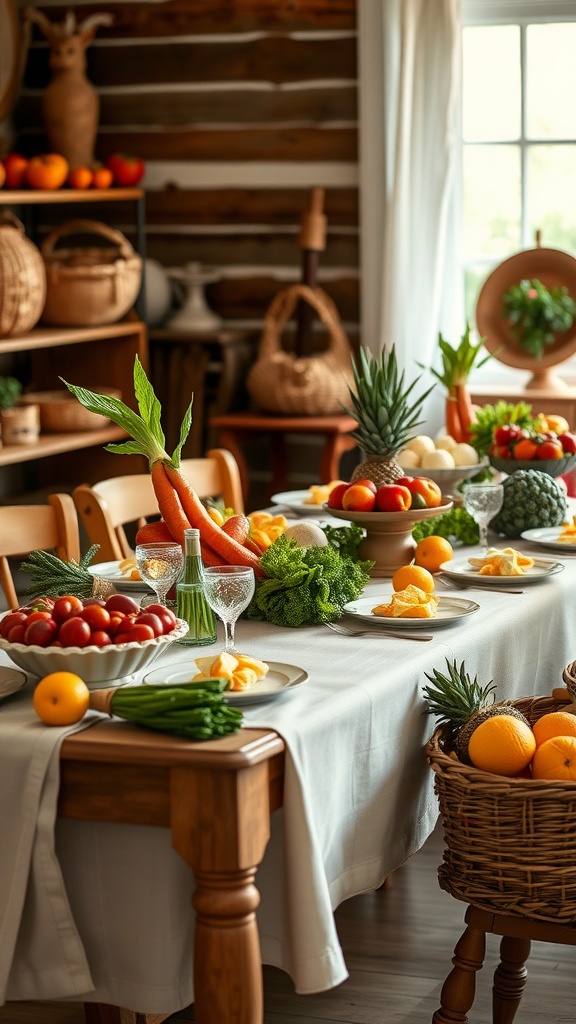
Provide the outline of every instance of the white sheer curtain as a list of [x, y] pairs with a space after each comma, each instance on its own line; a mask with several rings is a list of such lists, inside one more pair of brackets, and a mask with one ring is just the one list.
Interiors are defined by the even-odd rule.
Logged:
[[[456, 202], [459, 192], [459, 110], [461, 42], [461, 0], [358, 0], [361, 274], [361, 343], [376, 354], [394, 345], [399, 364], [409, 381], [421, 372], [416, 363], [438, 366], [438, 331], [455, 344], [464, 330], [462, 297], [457, 281], [457, 234]], [[441, 388], [426, 406], [426, 416], [434, 428], [441, 426], [441, 393]], [[422, 375], [422, 388], [434, 382], [431, 374]]]

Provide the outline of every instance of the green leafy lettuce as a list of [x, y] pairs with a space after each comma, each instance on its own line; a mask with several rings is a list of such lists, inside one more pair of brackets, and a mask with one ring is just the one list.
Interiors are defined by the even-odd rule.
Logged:
[[374, 563], [370, 561], [359, 561], [340, 553], [330, 544], [323, 547], [300, 547], [293, 541], [282, 535], [262, 554], [260, 564], [267, 577], [257, 581], [255, 594], [247, 612], [248, 618], [268, 621], [280, 626], [293, 627], [335, 621], [341, 617], [344, 604], [359, 597], [370, 578], [369, 573]]

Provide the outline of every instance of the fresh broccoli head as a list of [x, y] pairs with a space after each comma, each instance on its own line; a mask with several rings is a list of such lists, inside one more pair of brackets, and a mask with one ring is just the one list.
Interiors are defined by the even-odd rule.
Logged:
[[534, 470], [516, 470], [503, 481], [504, 495], [503, 503], [499, 512], [491, 521], [490, 526], [496, 532], [510, 538], [518, 538], [525, 530], [558, 526], [565, 520], [567, 513], [567, 504], [565, 492], [555, 479], [546, 473]]

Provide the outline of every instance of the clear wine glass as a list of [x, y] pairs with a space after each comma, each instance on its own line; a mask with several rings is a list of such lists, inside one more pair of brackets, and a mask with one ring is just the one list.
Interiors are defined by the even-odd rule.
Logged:
[[485, 482], [481, 483], [468, 483], [463, 490], [463, 501], [465, 509], [471, 514], [478, 525], [480, 544], [485, 551], [488, 545], [487, 540], [488, 524], [501, 508], [504, 494], [503, 484], [494, 482]]
[[182, 546], [175, 542], [150, 542], [137, 545], [135, 551], [136, 566], [142, 578], [154, 591], [155, 597], [149, 596], [142, 599], [141, 603], [143, 607], [156, 602], [165, 606], [168, 592], [172, 586], [181, 575], [184, 561]]
[[209, 566], [204, 568], [204, 592], [209, 605], [224, 623], [225, 633], [225, 644], [224, 651], [230, 653], [238, 653], [234, 643], [235, 625], [238, 617], [251, 601], [255, 588], [255, 580], [253, 568], [233, 565], [217, 566]]

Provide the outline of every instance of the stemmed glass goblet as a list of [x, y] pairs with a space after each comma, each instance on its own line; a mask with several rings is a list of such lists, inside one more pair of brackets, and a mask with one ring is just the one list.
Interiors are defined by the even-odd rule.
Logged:
[[136, 566], [143, 580], [148, 583], [155, 593], [155, 597], [149, 596], [142, 599], [141, 604], [142, 608], [156, 602], [165, 606], [168, 592], [182, 573], [184, 559], [181, 545], [175, 542], [150, 542], [137, 545], [135, 549]]
[[479, 541], [483, 549], [487, 550], [487, 531], [490, 520], [495, 516], [502, 506], [504, 494], [503, 484], [495, 482], [483, 482], [481, 483], [468, 483], [463, 490], [463, 501], [465, 509], [472, 515], [479, 528]]
[[210, 606], [223, 622], [225, 630], [225, 642], [224, 651], [228, 653], [238, 653], [235, 644], [235, 624], [242, 611], [247, 607], [251, 600], [255, 589], [255, 579], [253, 569], [248, 567], [232, 565], [205, 567], [203, 584], [205, 597]]

